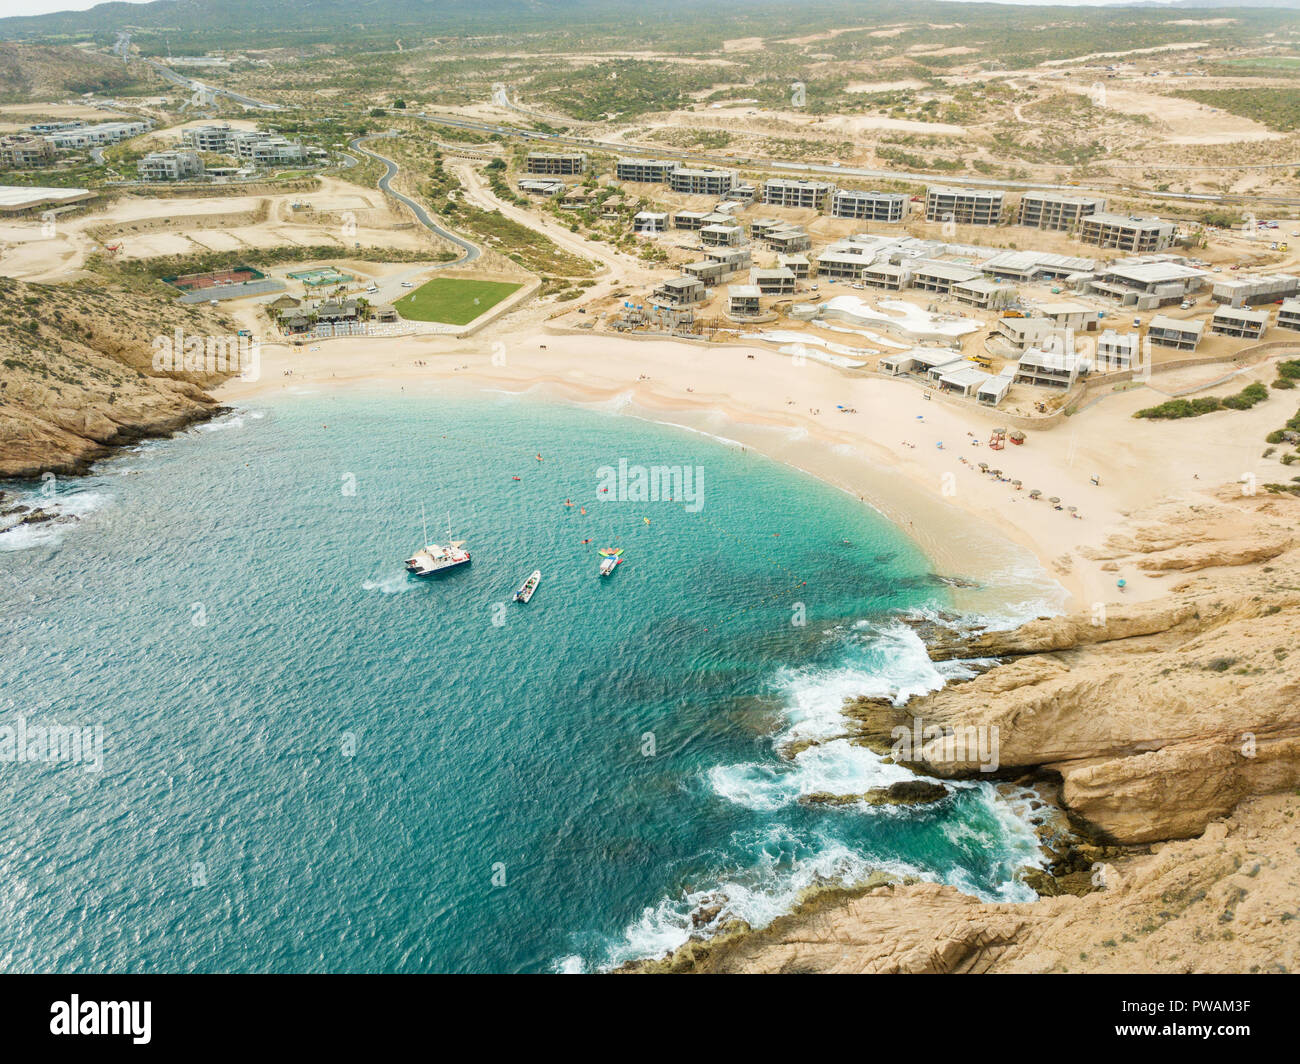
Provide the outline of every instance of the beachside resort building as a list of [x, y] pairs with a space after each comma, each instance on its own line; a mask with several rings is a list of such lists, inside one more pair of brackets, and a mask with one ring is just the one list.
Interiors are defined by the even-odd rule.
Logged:
[[179, 180], [202, 175], [205, 169], [198, 153], [191, 149], [171, 149], [147, 154], [137, 161], [137, 169], [140, 179], [148, 181]]
[[678, 167], [669, 176], [668, 184], [672, 191], [683, 194], [704, 195], [718, 197], [726, 196], [736, 183], [737, 175], [735, 171], [718, 169]]
[[957, 224], [991, 226], [998, 225], [1002, 218], [1004, 194], [1001, 190], [953, 187], [949, 186], [930, 186], [926, 191], [925, 218], [927, 222], [952, 222]]
[[728, 287], [728, 297], [727, 312], [731, 317], [738, 318], [757, 317], [761, 312], [761, 291], [759, 286], [752, 285], [734, 285]]
[[1155, 315], [1148, 324], [1147, 338], [1151, 344], [1189, 351], [1195, 350], [1201, 339], [1204, 328], [1204, 321], [1175, 319], [1165, 315]]
[[767, 205], [792, 208], [810, 208], [820, 212], [825, 210], [830, 200], [834, 188], [827, 182], [777, 178], [766, 181], [763, 186], [762, 202]]
[[1015, 351], [1022, 352], [1036, 346], [1040, 347], [1048, 345], [1049, 338], [1062, 336], [1062, 330], [1053, 319], [1045, 317], [1017, 317], [1001, 317], [995, 326], [994, 336]]
[[706, 286], [698, 277], [684, 275], [663, 281], [652, 293], [652, 299], [660, 303], [675, 307], [692, 305], [704, 301], [706, 297]]
[[551, 153], [534, 151], [528, 153], [525, 160], [525, 169], [527, 173], [551, 176], [575, 176], [583, 174], [586, 170], [588, 158], [585, 153]]
[[1276, 323], [1278, 327], [1296, 331], [1300, 331], [1300, 299], [1290, 299], [1283, 302], [1278, 312]]
[[1106, 202], [1104, 198], [1076, 196], [1051, 192], [1025, 192], [1019, 204], [1017, 221], [1019, 225], [1046, 230], [1061, 231], [1072, 231], [1078, 228], [1085, 217], [1105, 212]]
[[680, 162], [665, 159], [653, 160], [625, 157], [619, 159], [616, 164], [616, 175], [618, 180], [630, 182], [662, 184], [667, 184], [672, 173], [680, 167]]
[[1083, 369], [1082, 360], [1069, 344], [1057, 350], [1054, 344], [1053, 349], [1045, 350], [1034, 346], [1023, 354], [1018, 363], [1015, 376], [1015, 382], [1044, 387], [1068, 388], [1074, 385]]
[[1172, 244], [1177, 234], [1177, 225], [1154, 218], [1144, 218], [1107, 212], [1098, 212], [1082, 219], [1079, 234], [1080, 242], [1133, 253], [1145, 253], [1161, 251]]
[[1227, 306], [1222, 306], [1215, 311], [1210, 321], [1210, 330], [1213, 334], [1242, 339], [1260, 339], [1268, 325], [1269, 313], [1266, 309], [1256, 310]]
[[907, 214], [909, 201], [906, 194], [837, 189], [831, 195], [831, 215], [836, 217], [891, 224], [903, 222]]

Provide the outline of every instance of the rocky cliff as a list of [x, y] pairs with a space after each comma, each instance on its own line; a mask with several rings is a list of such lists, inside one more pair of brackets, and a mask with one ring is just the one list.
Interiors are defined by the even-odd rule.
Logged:
[[165, 435], [220, 412], [221, 407], [202, 389], [217, 384], [225, 375], [214, 373], [159, 374], [153, 370], [153, 340], [159, 336], [173, 336], [176, 329], [193, 336], [231, 336], [235, 326], [209, 306], [180, 305], [166, 298], [127, 293], [96, 284], [36, 285], [0, 277], [0, 478], [35, 477], [46, 471], [78, 475], [116, 447], [145, 437]]
[[[996, 728], [997, 778], [1047, 781], [1090, 856], [1052, 854], [1081, 896], [1048, 897], [1033, 905], [990, 905], [935, 884], [875, 884], [870, 890], [824, 893], [762, 932], [739, 929], [713, 942], [692, 942], [672, 957], [640, 970], [709, 971], [1242, 971], [1294, 966], [1300, 943], [1297, 883], [1300, 876], [1300, 539], [1300, 501], [1291, 496], [1247, 495], [1225, 487], [1213, 501], [1155, 507], [1098, 549], [1096, 556], [1151, 572], [1179, 573], [1166, 598], [1147, 604], [1100, 604], [1072, 616], [1038, 619], [1013, 631], [939, 634], [931, 642], [934, 659], [997, 658], [1000, 663], [975, 677], [897, 706], [882, 698], [847, 702], [845, 734], [928, 777], [988, 779], [987, 739]], [[901, 740], [904, 732], [921, 740], [910, 750]]]

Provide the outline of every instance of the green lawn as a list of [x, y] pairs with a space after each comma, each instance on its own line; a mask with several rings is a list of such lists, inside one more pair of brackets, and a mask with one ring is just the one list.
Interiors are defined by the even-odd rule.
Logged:
[[428, 282], [396, 301], [394, 305], [400, 316], [408, 320], [429, 321], [459, 325], [467, 324], [523, 286], [519, 283], [495, 282], [448, 278], [437, 278]]

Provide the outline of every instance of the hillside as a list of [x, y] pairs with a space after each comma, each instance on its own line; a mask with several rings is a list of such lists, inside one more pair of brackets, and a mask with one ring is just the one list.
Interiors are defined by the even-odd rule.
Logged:
[[0, 41], [0, 104], [51, 99], [94, 92], [101, 94], [123, 94], [143, 88], [140, 79], [145, 74], [141, 64], [128, 68], [120, 61], [107, 56], [68, 46], [24, 45]]
[[0, 477], [31, 478], [43, 472], [84, 473], [92, 462], [118, 446], [142, 438], [165, 435], [212, 416], [221, 409], [201, 388], [217, 384], [224, 376], [211, 373], [165, 375], [153, 372], [153, 339], [181, 329], [188, 335], [225, 336], [234, 331], [227, 319], [204, 306], [187, 306], [98, 286], [78, 285], [58, 286], [34, 285], [0, 277]]

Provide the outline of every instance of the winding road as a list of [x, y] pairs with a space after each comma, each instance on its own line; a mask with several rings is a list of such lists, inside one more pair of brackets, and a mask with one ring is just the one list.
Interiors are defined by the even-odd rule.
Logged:
[[362, 146], [364, 142], [391, 137], [392, 133], [383, 133], [354, 139], [349, 145], [352, 149], [384, 164], [387, 172], [378, 180], [378, 188], [408, 207], [419, 222], [432, 232], [460, 248], [463, 254], [456, 260], [441, 264], [436, 268], [446, 268], [465, 265], [474, 262], [481, 254], [479, 247], [435, 222], [422, 205], [391, 187], [392, 180], [399, 172], [399, 166], [392, 160]]

